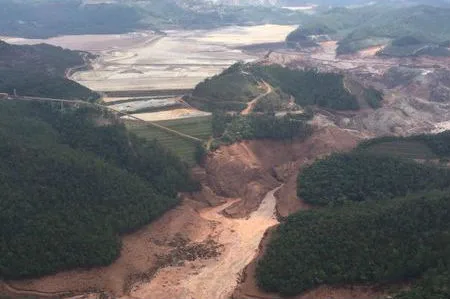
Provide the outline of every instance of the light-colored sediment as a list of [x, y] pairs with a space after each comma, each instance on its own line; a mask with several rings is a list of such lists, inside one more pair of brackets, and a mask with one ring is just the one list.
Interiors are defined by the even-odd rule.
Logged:
[[237, 47], [263, 43], [283, 42], [285, 38], [297, 26], [287, 25], [272, 25], [268, 24], [256, 26], [232, 26], [207, 30], [175, 30], [167, 31], [165, 35], [158, 35], [151, 31], [147, 31], [124, 34], [64, 36], [46, 39], [28, 39], [12, 37], [0, 37], [7, 42], [15, 44], [29, 44], [46, 43], [71, 49], [89, 51], [99, 55], [98, 59], [92, 62], [92, 69], [74, 73], [71, 78], [79, 83], [97, 91], [148, 90], [190, 89], [203, 80], [218, 73], [237, 61], [252, 61], [258, 59], [258, 56], [248, 55]]
[[210, 116], [212, 113], [202, 111], [192, 108], [176, 108], [178, 109], [166, 110], [168, 111], [150, 112], [146, 113], [130, 114], [133, 116], [145, 121], [153, 122], [157, 121], [170, 120], [188, 118], [195, 117]]
[[259, 43], [283, 41], [287, 34], [292, 30], [292, 26], [263, 25], [246, 27], [233, 26], [214, 30], [167, 31], [167, 36], [161, 36], [157, 38], [150, 36], [148, 42], [139, 41], [134, 47], [119, 48], [111, 51], [104, 51], [100, 53], [100, 57], [92, 63], [92, 70], [77, 72], [71, 77], [76, 81], [94, 90], [106, 91], [123, 90], [160, 90], [192, 88], [201, 81], [216, 74], [237, 61], [253, 61], [259, 57], [247, 54], [234, 47]]
[[[94, 290], [107, 292], [117, 297], [132, 295], [134, 297], [163, 299], [155, 294], [170, 295], [169, 299], [185, 299], [184, 294], [197, 298], [219, 298], [233, 291], [242, 270], [256, 255], [259, 243], [267, 228], [277, 223], [273, 215], [273, 210], [291, 206], [289, 202], [278, 200], [274, 202], [272, 190], [295, 174], [295, 167], [289, 167], [294, 162], [302, 165], [317, 157], [338, 150], [346, 150], [356, 145], [358, 137], [346, 131], [330, 126], [319, 130], [305, 141], [280, 142], [266, 140], [245, 142], [223, 147], [209, 156], [204, 169], [199, 169], [200, 180], [204, 186], [202, 193], [187, 196], [181, 205], [165, 214], [158, 220], [136, 232], [122, 238], [123, 246], [120, 258], [108, 267], [63, 272], [38, 279], [9, 282], [11, 286], [21, 290], [27, 290], [48, 293], [59, 293], [63, 292], [88, 293]], [[169, 245], [180, 236], [196, 244], [210, 239], [224, 246], [222, 254], [209, 260], [202, 259], [192, 262], [187, 262], [181, 267], [171, 267], [160, 269], [155, 277], [148, 283], [160, 262], [159, 256], [166, 254], [175, 248]], [[214, 193], [230, 198], [223, 206], [219, 203], [224, 198], [217, 197]], [[294, 192], [295, 184], [281, 187]], [[278, 181], [273, 175], [275, 166], [277, 170]], [[130, 285], [134, 286], [128, 294]], [[297, 197], [288, 199], [297, 201]], [[232, 217], [227, 218], [222, 213]], [[214, 204], [214, 208], [207, 207]]]
[[225, 251], [218, 257], [211, 260], [190, 262], [181, 267], [168, 267], [159, 271], [151, 282], [135, 285], [130, 295], [137, 298], [156, 299], [172, 299], [176, 298], [191, 299], [224, 299], [230, 296], [236, 286], [242, 270], [257, 254], [258, 247], [266, 229], [278, 223], [275, 217], [275, 209], [276, 201], [274, 195], [275, 189], [267, 193], [259, 208], [246, 219], [231, 219], [224, 216], [221, 212], [233, 202], [232, 201], [218, 207], [203, 209], [199, 215], [204, 219], [215, 223], [215, 239], [226, 247]]

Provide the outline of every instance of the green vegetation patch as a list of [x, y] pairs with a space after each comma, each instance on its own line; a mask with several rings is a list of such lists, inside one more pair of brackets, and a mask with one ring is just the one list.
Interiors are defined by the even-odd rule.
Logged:
[[[275, 90], [260, 99], [256, 105], [257, 111], [271, 112], [275, 109], [291, 109], [287, 106], [290, 96], [294, 97], [295, 104], [302, 106], [316, 105], [322, 107], [338, 110], [356, 110], [360, 108], [357, 98], [344, 87], [344, 75], [335, 73], [319, 72], [315, 70], [308, 70], [292, 69], [278, 65], [261, 65], [237, 63], [219, 75], [212, 77], [197, 85], [188, 102], [200, 109], [211, 111], [241, 111], [247, 107], [247, 103], [267, 91], [262, 88], [264, 82], [269, 84]], [[375, 92], [368, 91], [372, 96]]]
[[259, 115], [251, 114], [246, 116], [238, 116], [232, 117], [226, 125], [224, 132], [220, 138], [220, 142], [226, 144], [231, 144], [243, 140], [268, 138], [269, 139], [289, 139], [298, 138], [303, 139], [310, 135], [312, 131], [311, 127], [301, 118], [297, 119], [295, 115], [288, 115], [281, 117], [269, 114]]
[[439, 44], [430, 43], [425, 40], [413, 37], [414, 36], [402, 36], [402, 37], [395, 39], [384, 48], [377, 53], [377, 55], [390, 56], [395, 57], [418, 56], [422, 55], [435, 56], [449, 56], [450, 52], [447, 47]]
[[171, 129], [194, 137], [201, 139], [206, 141], [212, 134], [212, 116], [203, 116], [199, 117], [194, 117], [171, 120], [169, 120], [154, 122], [157, 124]]
[[343, 82], [345, 88], [347, 88], [349, 92], [353, 95], [355, 95], [358, 100], [359, 105], [362, 109], [370, 107], [374, 109], [379, 109], [382, 105], [382, 101], [384, 100], [383, 96], [383, 92], [376, 89], [372, 87], [366, 87], [357, 81], [353, 79], [346, 77]]
[[394, 5], [379, 4], [375, 5], [361, 6], [349, 8], [337, 7], [321, 11], [304, 19], [299, 28], [287, 37], [288, 44], [304, 39], [304, 37], [322, 33], [334, 40], [339, 40], [337, 54], [351, 54], [368, 47], [389, 44], [387, 48], [382, 51], [383, 55], [398, 56], [425, 55], [448, 55], [448, 51], [445, 47], [450, 38], [450, 29], [449, 25], [450, 11], [449, 7], [442, 7], [419, 5], [405, 7]]
[[365, 147], [363, 151], [374, 154], [395, 156], [410, 159], [428, 160], [437, 158], [429, 146], [421, 142], [417, 141], [397, 140], [399, 141], [389, 141], [377, 143]]
[[313, 115], [308, 113], [300, 114], [287, 114], [283, 116], [276, 116], [270, 113], [264, 114], [236, 115], [232, 115], [221, 112], [215, 112], [212, 119], [213, 135], [214, 139], [210, 146], [212, 150], [223, 144], [230, 144], [244, 140], [259, 139], [277, 139], [281, 140], [290, 139], [304, 139], [312, 134], [312, 128], [307, 122]]
[[[156, 140], [182, 160], [190, 165], [195, 165], [197, 161], [195, 157], [200, 142], [172, 133], [146, 123], [138, 121], [127, 121], [126, 125], [129, 130], [141, 138], [151, 141]], [[212, 133], [211, 117], [202, 117], [198, 118], [192, 118], [176, 120], [161, 121], [156, 123], [177, 131], [206, 141]]]
[[247, 65], [240, 63], [236, 63], [224, 71], [220, 74], [207, 79], [196, 86], [189, 101], [193, 105], [202, 110], [210, 111], [221, 110], [242, 111], [247, 106], [246, 103], [252, 100], [261, 93], [263, 92], [259, 87], [257, 79], [250, 71]]
[[[327, 208], [313, 211], [301, 212], [289, 217], [286, 222], [281, 224], [275, 232], [263, 258], [258, 265], [256, 273], [259, 285], [265, 290], [271, 292], [279, 292], [284, 295], [294, 295], [323, 284], [335, 285], [339, 284], [396, 282], [419, 278], [426, 273], [433, 276], [424, 279], [429, 285], [420, 284], [410, 293], [398, 298], [447, 298], [450, 294], [447, 283], [450, 263], [450, 216], [450, 198], [447, 192], [431, 192], [399, 199], [347, 205], [339, 208]], [[429, 296], [432, 294], [441, 296]]]
[[273, 113], [277, 111], [286, 111], [295, 110], [299, 107], [296, 105], [291, 105], [290, 101], [291, 97], [280, 89], [276, 87], [273, 91], [259, 99], [254, 106], [253, 111], [254, 112]]
[[382, 106], [383, 96], [383, 92], [371, 87], [370, 88], [366, 88], [363, 93], [363, 96], [366, 101], [371, 108], [376, 109], [381, 107]]
[[323, 205], [353, 201], [377, 200], [402, 196], [412, 192], [450, 187], [450, 173], [448, 169], [443, 169], [393, 157], [358, 153], [335, 154], [317, 162], [302, 171], [298, 178], [297, 187], [299, 196], [309, 203]]
[[83, 65], [84, 61], [83, 56], [90, 57], [88, 54], [76, 51], [65, 50], [61, 48], [43, 44], [29, 46], [25, 45], [24, 46], [10, 45], [4, 42], [0, 41], [0, 92], [5, 92], [13, 95], [16, 90], [18, 95], [27, 96], [35, 96], [70, 99], [79, 99], [93, 101], [100, 96], [87, 88], [75, 82], [65, 78], [65, 73], [67, 68]]
[[424, 135], [417, 135], [406, 137], [384, 137], [372, 139], [364, 142], [359, 145], [358, 149], [362, 151], [367, 151], [382, 154], [393, 155], [408, 158], [425, 160], [438, 158], [443, 159], [450, 157], [450, 131], [446, 131], [438, 134]]
[[0, 279], [16, 279], [39, 276], [69, 269], [107, 265], [117, 258], [121, 247], [119, 235], [139, 228], [160, 216], [178, 202], [177, 192], [198, 190], [199, 185], [191, 179], [187, 166], [158, 143], [145, 141], [129, 133], [124, 126], [111, 117], [103, 118], [101, 112], [88, 108], [65, 107], [64, 111], [60, 111], [60, 105], [26, 102], [0, 101], [0, 185], [2, 192], [0, 199], [0, 233], [2, 240], [0, 244]]
[[[450, 180], [450, 171], [448, 167], [440, 167], [435, 164], [421, 164], [407, 158], [428, 157], [447, 157], [450, 153], [450, 131], [434, 135], [421, 135], [404, 138], [388, 137], [366, 141], [355, 151], [345, 154], [336, 154], [315, 162], [298, 175], [298, 194], [307, 202], [325, 207], [310, 211], [302, 211], [291, 216], [276, 230], [264, 256], [257, 266], [256, 274], [259, 285], [267, 291], [280, 293], [284, 295], [295, 295], [320, 285], [342, 285], [411, 282], [411, 288], [391, 294], [397, 299], [440, 299], [449, 298], [450, 264], [450, 198], [449, 194]], [[402, 158], [397, 157], [392, 153], [400, 153]], [[375, 150], [383, 154], [374, 155]]]
[[295, 97], [295, 102], [301, 106], [314, 105], [339, 110], [355, 110], [359, 109], [359, 105], [355, 96], [351, 94], [344, 86], [343, 81], [343, 75], [332, 73], [324, 73], [313, 70], [305, 70], [291, 69], [277, 65], [261, 66], [257, 65], [252, 68], [253, 73], [259, 78], [265, 81], [271, 85], [279, 88], [284, 92], [289, 94]]

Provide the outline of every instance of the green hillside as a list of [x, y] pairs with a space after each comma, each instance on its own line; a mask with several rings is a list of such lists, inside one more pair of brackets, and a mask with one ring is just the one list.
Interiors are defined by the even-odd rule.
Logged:
[[440, 299], [449, 298], [450, 264], [450, 218], [446, 216], [450, 211], [450, 170], [446, 164], [418, 163], [412, 159], [444, 159], [450, 155], [449, 131], [435, 135], [422, 135], [403, 138], [392, 137], [369, 140], [352, 152], [344, 154], [336, 154], [315, 162], [300, 173], [297, 181], [298, 195], [305, 201], [322, 208], [299, 212], [289, 217], [277, 228], [264, 256], [258, 265], [256, 274], [259, 285], [267, 291], [280, 293], [284, 295], [295, 295], [321, 285], [351, 285], [355, 284], [388, 285], [409, 282], [410, 288], [405, 290], [391, 289], [391, 295], [397, 299]]
[[219, 110], [241, 111], [247, 106], [246, 104], [264, 91], [258, 87], [258, 79], [252, 74], [248, 65], [241, 63], [236, 63], [219, 74], [207, 79], [197, 85], [192, 93], [192, 97], [189, 99], [189, 103], [202, 110], [210, 111]]
[[356, 97], [348, 92], [344, 85], [343, 76], [335, 73], [319, 72], [315, 70], [307, 70], [291, 69], [277, 65], [262, 66], [256, 65], [251, 68], [256, 77], [267, 82], [271, 85], [278, 88], [284, 92], [291, 95], [295, 98], [295, 102], [302, 107], [312, 105], [339, 110], [358, 110], [359, 106]]
[[[298, 29], [287, 37], [288, 44], [295, 44], [312, 35], [325, 34], [334, 39], [339, 40], [337, 54], [346, 54], [356, 52], [362, 49], [372, 46], [390, 44], [381, 54], [389, 56], [410, 56], [425, 55], [448, 56], [449, 52], [445, 46], [450, 39], [450, 29], [448, 21], [450, 17], [450, 8], [422, 5], [403, 7], [395, 5], [379, 5], [364, 6], [352, 8], [333, 8], [322, 12], [305, 19]], [[420, 41], [413, 45], [409, 43], [402, 43], [407, 39], [415, 39]]]
[[310, 125], [305, 122], [304, 115], [292, 115], [288, 114], [282, 117], [278, 117], [272, 114], [256, 114], [231, 116], [221, 115], [217, 113], [213, 117], [214, 134], [217, 138], [214, 142], [224, 144], [230, 144], [244, 140], [259, 139], [273, 139], [277, 140], [290, 139], [304, 139], [312, 133], [312, 129]]
[[80, 99], [92, 101], [98, 98], [99, 96], [87, 88], [75, 82], [65, 78], [65, 73], [68, 68], [83, 65], [84, 61], [83, 56], [90, 57], [89, 54], [76, 51], [72, 51], [44, 44], [28, 46], [10, 45], [0, 40], [0, 92], [12, 94], [16, 91], [18, 95], [27, 96], [35, 96], [70, 99]]
[[58, 105], [24, 102], [0, 101], [0, 185], [3, 193], [0, 199], [0, 227], [2, 239], [0, 243], [0, 279], [14, 279], [38, 276], [68, 269], [106, 265], [118, 257], [121, 245], [119, 235], [137, 229], [153, 220], [178, 203], [177, 195], [179, 191], [198, 191], [199, 185], [191, 179], [186, 165], [157, 142], [144, 141], [127, 132], [124, 126], [110, 118], [102, 118], [101, 113], [89, 108], [66, 108], [61, 112]]
[[450, 198], [447, 191], [442, 192], [431, 192], [399, 199], [355, 204], [336, 208], [328, 208], [312, 211], [301, 212], [289, 217], [286, 222], [278, 227], [257, 270], [257, 278], [261, 287], [267, 291], [280, 293], [284, 295], [294, 295], [323, 284], [333, 285], [352, 284], [401, 282], [418, 279], [411, 289], [397, 298], [448, 299], [450, 294], [448, 287], [450, 264], [450, 219], [447, 215], [450, 211]]
[[[261, 65], [237, 63], [220, 74], [208, 79], [197, 85], [188, 102], [200, 109], [212, 111], [220, 110], [229, 111], [240, 111], [246, 108], [248, 102], [265, 93], [264, 82], [271, 86], [272, 92], [261, 99], [256, 105], [257, 110], [261, 112], [273, 112], [276, 107], [284, 109], [291, 95], [296, 104], [303, 107], [312, 105], [339, 110], [356, 110], [360, 108], [356, 97], [345, 88], [343, 75], [333, 73], [319, 72], [315, 70], [307, 70], [291, 69], [277, 65]], [[272, 100], [272, 105], [266, 101]]]
[[404, 196], [409, 193], [433, 189], [439, 189], [450, 187], [450, 171], [432, 166], [420, 164], [415, 162], [394, 157], [360, 153], [352, 153], [348, 154], [336, 154], [319, 161], [304, 170], [298, 177], [297, 187], [299, 197], [312, 204], [323, 205], [341, 203], [347, 201], [355, 201], [376, 200]]
[[450, 131], [445, 131], [441, 133], [428, 135], [424, 134], [420, 135], [415, 135], [407, 137], [384, 137], [371, 139], [361, 143], [358, 148], [359, 151], [373, 153], [402, 157], [407, 158], [424, 160], [437, 159], [442, 159], [444, 160], [450, 158]]
[[[195, 165], [197, 161], [195, 156], [197, 151], [198, 145], [202, 143], [197, 141], [186, 138], [160, 129], [144, 122], [130, 121], [125, 123], [129, 130], [141, 138], [151, 141], [156, 140], [169, 150], [178, 156], [183, 161], [184, 161], [190, 165]], [[197, 138], [205, 142], [207, 141], [212, 134], [212, 121], [210, 116], [206, 116], [204, 117], [195, 117], [182, 119], [161, 121], [155, 122], [157, 124], [165, 127]]]

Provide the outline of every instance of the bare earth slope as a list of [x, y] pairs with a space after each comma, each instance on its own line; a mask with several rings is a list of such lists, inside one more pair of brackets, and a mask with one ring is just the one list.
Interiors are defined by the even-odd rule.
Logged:
[[[296, 186], [289, 183], [290, 178], [295, 176], [295, 169], [319, 156], [342, 150], [348, 150], [356, 145], [359, 137], [350, 132], [332, 126], [320, 129], [304, 142], [249, 141], [221, 148], [208, 157], [205, 169], [196, 170], [204, 185], [203, 193], [195, 194], [186, 194], [182, 205], [167, 213], [157, 221], [135, 233], [123, 237], [123, 247], [120, 258], [108, 267], [65, 272], [34, 280], [7, 283], [11, 286], [18, 289], [50, 293], [71, 292], [79, 293], [105, 291], [117, 297], [129, 295], [140, 298], [164, 298], [165, 294], [171, 298], [221, 298], [232, 293], [242, 270], [256, 255], [260, 241], [266, 229], [278, 222], [274, 217], [275, 207], [279, 210], [289, 209], [297, 199], [292, 197], [275, 202], [273, 195], [278, 186], [284, 182], [288, 182], [280, 191], [292, 193]], [[211, 281], [209, 277], [214, 273], [220, 276], [221, 280]], [[212, 208], [208, 207], [210, 203], [218, 206]], [[230, 199], [218, 197], [213, 193]], [[235, 218], [225, 217], [229, 214]], [[196, 251], [207, 252], [200, 254]]]

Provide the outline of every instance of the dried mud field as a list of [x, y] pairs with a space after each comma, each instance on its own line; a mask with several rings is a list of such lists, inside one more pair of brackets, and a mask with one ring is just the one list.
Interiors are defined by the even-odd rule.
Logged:
[[297, 26], [267, 25], [241, 27], [237, 25], [210, 30], [188, 30], [166, 31], [165, 35], [157, 34], [151, 31], [112, 35], [85, 35], [63, 36], [47, 39], [27, 39], [11, 37], [0, 37], [8, 43], [17, 44], [29, 44], [46, 43], [71, 49], [90, 51], [100, 56], [92, 63], [92, 69], [75, 73], [71, 78], [79, 83], [97, 91], [152, 90], [189, 89], [206, 78], [216, 74], [237, 61], [252, 61], [258, 59], [258, 56], [244, 53], [239, 47], [264, 43], [283, 42], [285, 38]]
[[266, 26], [242, 27], [228, 27], [223, 29], [209, 30], [177, 31], [168, 31], [166, 36], [149, 35], [143, 42], [140, 37], [133, 46], [127, 46], [111, 50], [102, 51], [99, 58], [92, 63], [92, 70], [77, 72], [71, 77], [76, 81], [94, 90], [103, 91], [130, 90], [156, 90], [187, 89], [192, 88], [207, 77], [213, 76], [238, 60], [247, 61], [253, 61], [259, 57], [246, 54], [236, 47], [241, 46], [262, 43], [283, 41], [285, 37], [294, 27], [286, 26], [264, 25]]

